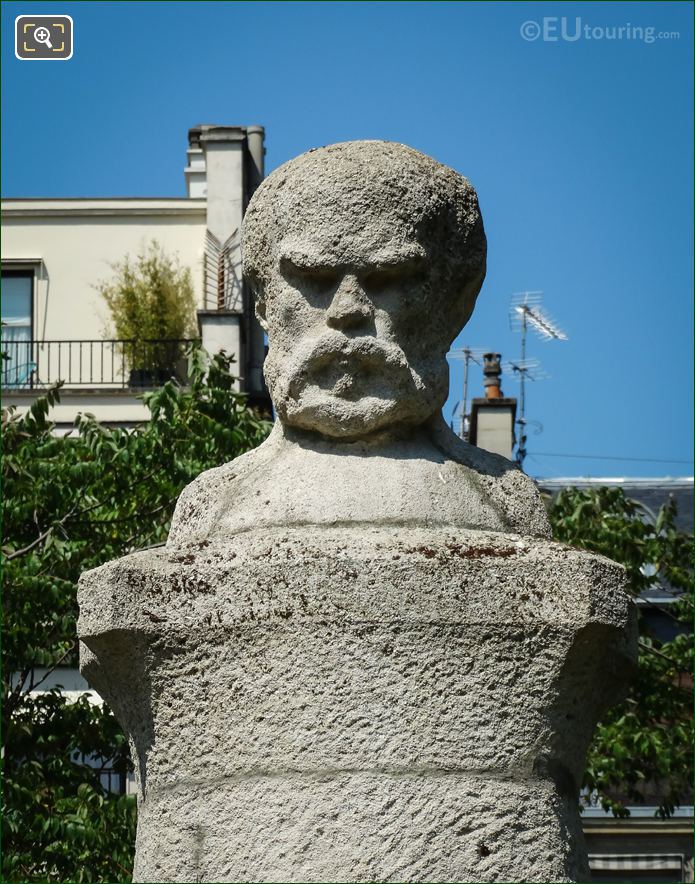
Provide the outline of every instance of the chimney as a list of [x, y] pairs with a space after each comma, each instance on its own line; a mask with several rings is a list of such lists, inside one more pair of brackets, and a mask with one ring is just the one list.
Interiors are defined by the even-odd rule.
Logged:
[[264, 145], [265, 133], [264, 127], [256, 125], [246, 127], [247, 145], [248, 149], [247, 154], [248, 161], [247, 166], [248, 170], [247, 175], [247, 193], [249, 200], [258, 186], [264, 178], [264, 167], [265, 147]]
[[486, 399], [499, 399], [503, 397], [500, 384], [500, 379], [502, 372], [500, 361], [502, 355], [498, 353], [488, 353], [483, 355], [483, 368], [485, 395]]
[[244, 209], [247, 201], [245, 191], [245, 169], [246, 133], [244, 127], [203, 125], [201, 129], [199, 140], [204, 156], [207, 185], [207, 229], [223, 244], [235, 231], [239, 233]]
[[511, 460], [515, 439], [514, 431], [516, 416], [517, 399], [504, 397], [501, 388], [501, 355], [497, 353], [488, 353], [483, 355], [483, 369], [485, 398], [474, 398], [471, 403], [469, 438], [470, 443], [490, 452], [498, 454]]
[[184, 170], [187, 198], [204, 198], [207, 193], [207, 186], [205, 156], [199, 140], [203, 126], [199, 126], [189, 129], [188, 133], [189, 145], [187, 152], [187, 164]]
[[262, 181], [264, 173], [265, 131], [262, 126], [229, 126], [202, 124], [189, 129], [188, 162], [185, 171], [188, 198], [204, 198], [206, 209], [205, 253], [203, 268], [203, 308], [198, 310], [198, 322], [203, 345], [208, 352], [215, 353], [223, 349], [236, 357], [235, 372], [238, 376], [240, 389], [250, 395], [250, 400], [269, 411], [269, 400], [262, 373], [265, 348], [263, 332], [255, 316], [253, 300], [242, 279], [241, 268], [241, 231], [243, 215], [253, 192]]

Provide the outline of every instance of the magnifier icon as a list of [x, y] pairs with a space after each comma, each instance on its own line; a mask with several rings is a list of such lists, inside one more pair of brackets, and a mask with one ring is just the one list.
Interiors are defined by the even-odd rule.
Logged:
[[52, 50], [52, 45], [50, 41], [50, 33], [48, 29], [44, 27], [39, 27], [35, 29], [33, 36], [36, 41], [45, 45]]

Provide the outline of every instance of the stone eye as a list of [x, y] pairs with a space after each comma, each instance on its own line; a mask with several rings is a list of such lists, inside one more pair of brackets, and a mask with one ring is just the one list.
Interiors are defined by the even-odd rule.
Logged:
[[418, 279], [420, 276], [420, 268], [409, 262], [402, 264], [378, 268], [369, 271], [363, 278], [363, 285], [368, 293], [378, 294], [393, 286], [406, 284]]
[[310, 288], [316, 291], [327, 291], [336, 287], [339, 280], [338, 271], [333, 268], [313, 265], [303, 265], [286, 258], [281, 261], [280, 269], [286, 279], [300, 289]]

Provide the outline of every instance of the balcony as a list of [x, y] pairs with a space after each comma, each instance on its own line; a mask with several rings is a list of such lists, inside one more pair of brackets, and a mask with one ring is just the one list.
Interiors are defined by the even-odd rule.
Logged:
[[0, 346], [2, 356], [1, 385], [4, 392], [37, 393], [62, 380], [65, 389], [123, 392], [135, 392], [158, 387], [172, 378], [183, 384], [187, 381], [187, 349], [197, 339], [119, 340], [21, 340], [1, 339]]

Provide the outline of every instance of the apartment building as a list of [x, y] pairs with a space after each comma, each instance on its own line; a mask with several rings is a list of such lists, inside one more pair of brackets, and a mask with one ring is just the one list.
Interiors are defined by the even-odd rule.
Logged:
[[[70, 428], [78, 412], [90, 412], [107, 424], [127, 426], [146, 418], [147, 412], [137, 396], [162, 378], [137, 370], [138, 348], [153, 346], [147, 342], [115, 339], [109, 331], [109, 312], [96, 286], [113, 276], [113, 265], [136, 255], [154, 241], [192, 273], [200, 339], [210, 352], [224, 349], [235, 355], [240, 388], [261, 405], [268, 403], [263, 383], [264, 337], [254, 315], [252, 299], [241, 276], [240, 231], [244, 211], [264, 172], [264, 128], [257, 126], [198, 125], [188, 130], [185, 197], [99, 197], [8, 199], [2, 200], [2, 392], [4, 404], [26, 409], [36, 397], [59, 380], [63, 382], [61, 402], [53, 415], [59, 427]], [[180, 356], [186, 341], [157, 342]]]

